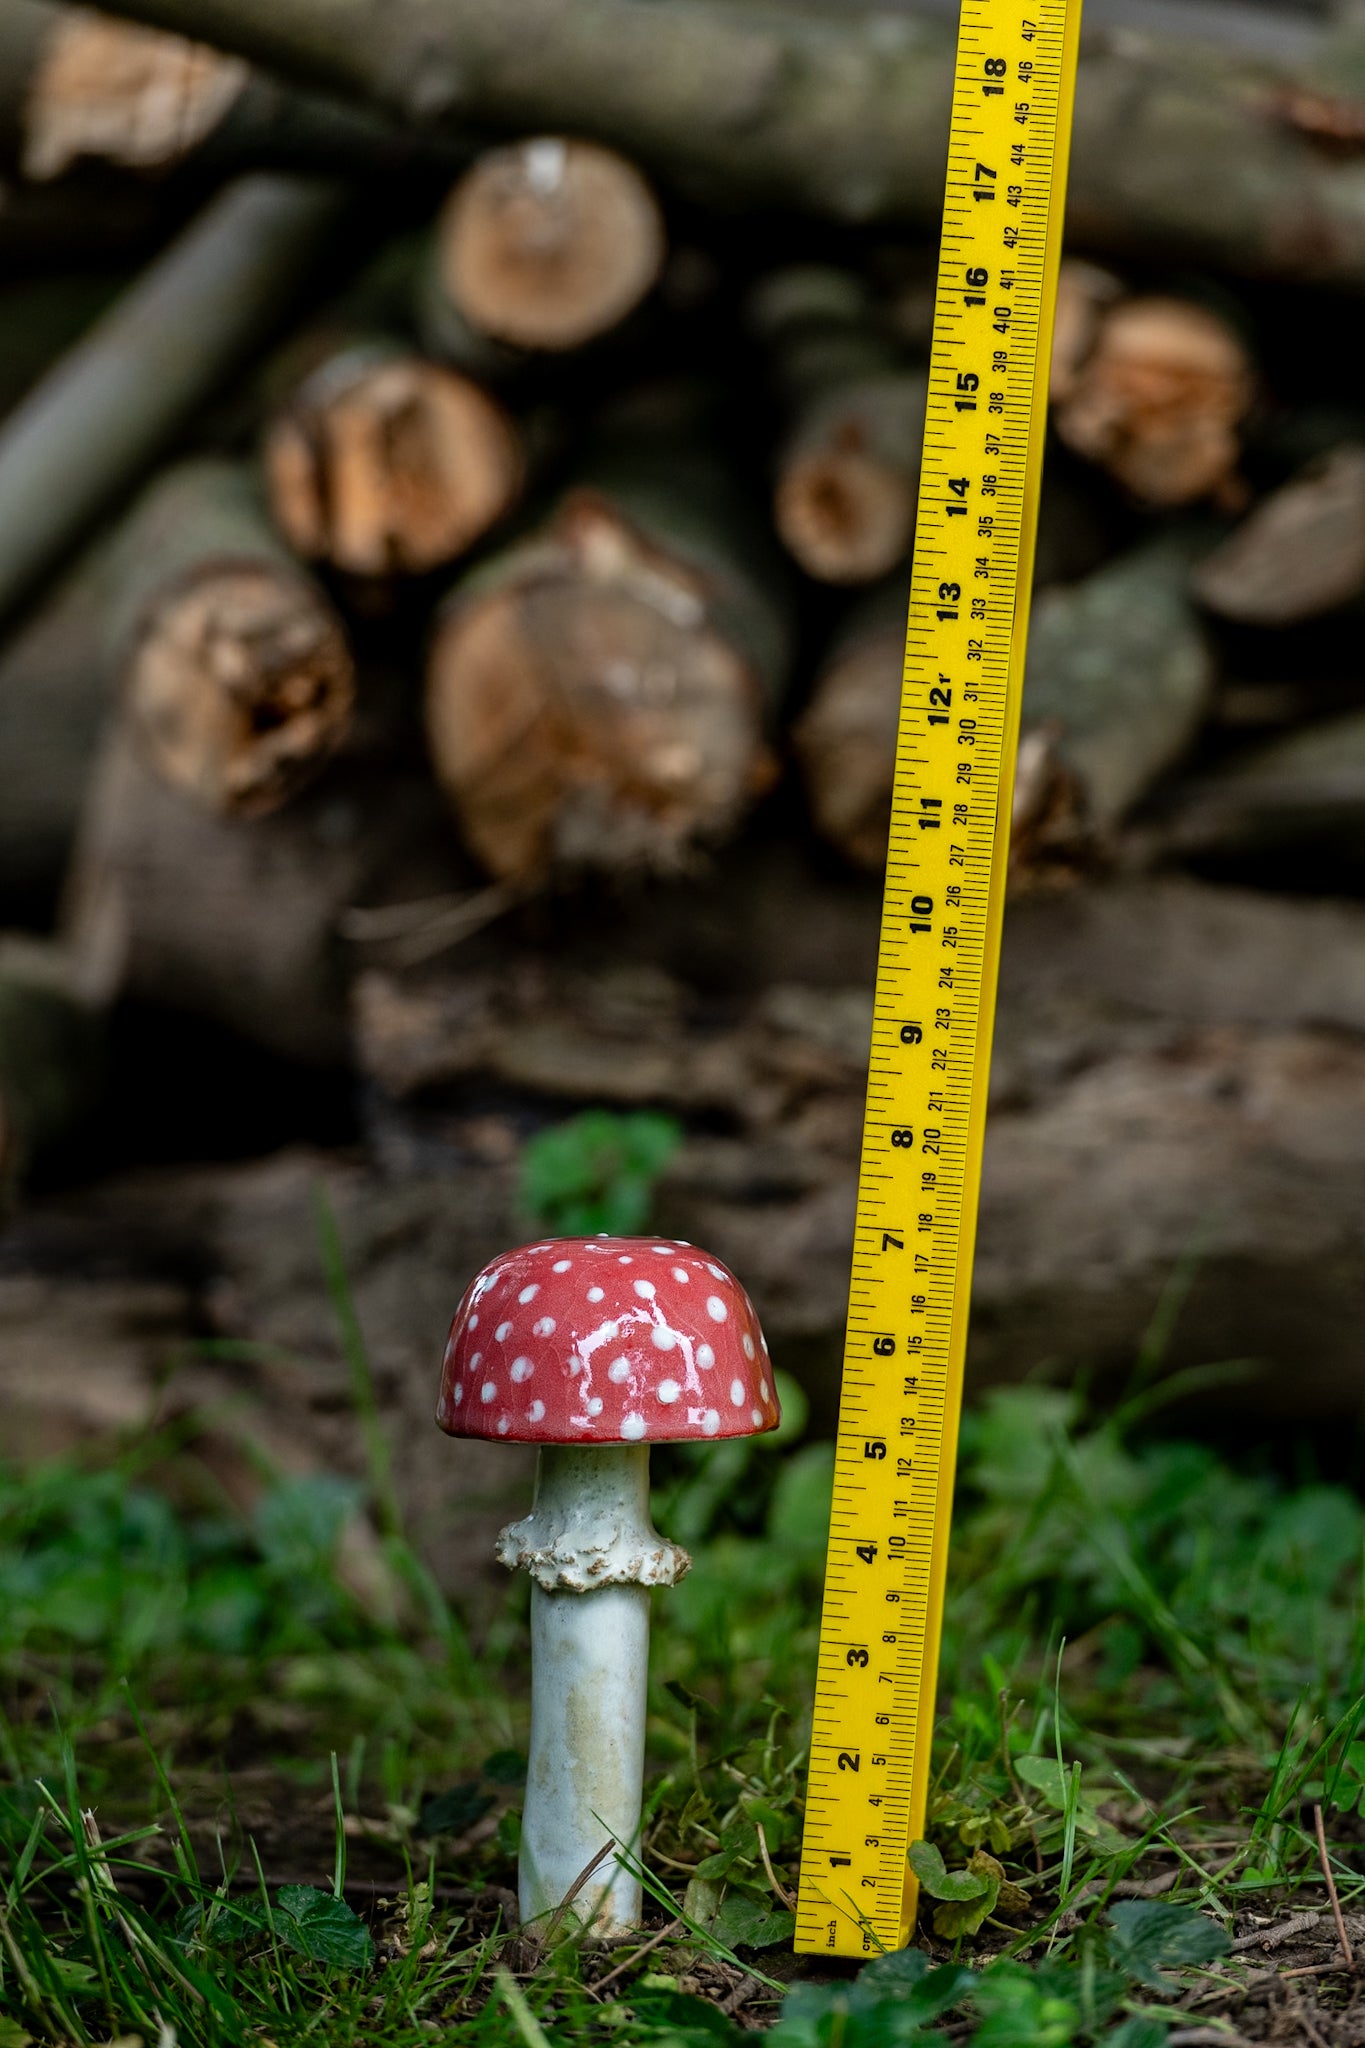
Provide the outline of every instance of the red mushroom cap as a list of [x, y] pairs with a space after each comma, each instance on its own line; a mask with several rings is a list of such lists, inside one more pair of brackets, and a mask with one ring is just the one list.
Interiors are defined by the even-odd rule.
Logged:
[[436, 1421], [451, 1435], [554, 1445], [701, 1440], [758, 1434], [774, 1428], [781, 1418], [765, 1341], [748, 1295], [725, 1266], [680, 1240], [602, 1237], [546, 1240], [503, 1254], [484, 1268], [467, 1289], [453, 1320], [445, 1352]]

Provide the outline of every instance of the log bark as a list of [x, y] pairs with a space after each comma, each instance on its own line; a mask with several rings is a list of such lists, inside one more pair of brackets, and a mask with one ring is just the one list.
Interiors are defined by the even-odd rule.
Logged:
[[667, 870], [685, 865], [698, 846], [730, 833], [773, 772], [764, 740], [766, 713], [783, 680], [788, 650], [768, 567], [729, 500], [726, 481], [708, 460], [675, 450], [616, 464], [570, 494], [539, 530], [483, 565], [456, 592], [438, 622], [427, 671], [427, 727], [433, 763], [472, 850], [496, 877], [528, 885], [558, 869]]
[[360, 164], [374, 171], [403, 170], [415, 164], [455, 166], [468, 156], [468, 147], [457, 140], [401, 128], [375, 112], [290, 87], [204, 44], [54, 0], [8, 0], [0, 16], [0, 159], [29, 181], [67, 180], [80, 167], [122, 171], [152, 179], [189, 166], [206, 179], [261, 168], [352, 174]]
[[118, 586], [118, 561], [107, 541], [88, 551], [64, 578], [41, 609], [30, 615], [0, 650], [0, 899], [11, 919], [42, 925], [49, 920], [113, 693], [103, 629]]
[[1319, 888], [1332, 876], [1356, 885], [1365, 863], [1365, 713], [1356, 711], [1322, 720], [1256, 748], [1174, 796], [1172, 813], [1160, 828], [1161, 843], [1171, 853], [1266, 871], [1272, 880], [1278, 861], [1281, 881], [1311, 880]]
[[333, 185], [259, 175], [231, 185], [28, 395], [0, 428], [0, 614], [11, 610], [73, 546], [96, 517], [123, 496], [202, 402], [288, 314], [341, 213], [343, 194]]
[[788, 421], [774, 495], [774, 520], [780, 536], [802, 567], [818, 580], [843, 584], [870, 583], [907, 555], [913, 535], [927, 391], [927, 375], [905, 365], [904, 356], [860, 280], [846, 273], [813, 266], [772, 275], [755, 291], [749, 320], [769, 358], [770, 374]]
[[12, 1199], [39, 1154], [66, 1135], [92, 1105], [98, 1091], [102, 1060], [103, 1019], [100, 1006], [82, 990], [70, 959], [54, 945], [10, 935], [0, 940], [0, 1212]]
[[253, 474], [235, 464], [206, 458], [171, 470], [151, 487], [116, 544], [122, 572], [109, 623], [110, 641], [131, 724], [149, 762], [163, 779], [209, 810], [247, 818], [275, 809], [313, 775], [345, 736], [355, 700], [354, 668], [342, 625], [326, 598], [272, 532]]
[[308, 377], [276, 415], [266, 436], [265, 459], [272, 509], [280, 529], [299, 553], [361, 577], [422, 573], [462, 555], [512, 508], [524, 483], [525, 457], [518, 430], [500, 404], [471, 380], [393, 344], [343, 348]]
[[353, 954], [343, 928], [353, 905], [381, 899], [390, 887], [403, 897], [432, 887], [432, 866], [448, 886], [451, 876], [438, 806], [422, 781], [340, 763], [284, 811], [250, 821], [215, 816], [185, 798], [151, 771], [125, 724], [113, 726], [91, 780], [68, 881], [62, 928], [85, 985], [110, 1002], [122, 995], [210, 1018], [283, 1056], [323, 1066], [347, 1059], [346, 995]]
[[1297, 623], [1352, 601], [1365, 589], [1365, 447], [1349, 443], [1338, 446], [1262, 501], [1239, 528], [1197, 566], [1191, 584], [1197, 599], [1216, 615], [1250, 625], [1277, 627]]
[[1214, 662], [1186, 593], [1191, 563], [1207, 543], [1201, 529], [1188, 528], [1140, 545], [1076, 585], [1043, 592], [1036, 604], [1030, 629], [1024, 701], [1024, 735], [1036, 734], [1036, 764], [1026, 761], [1015, 795], [1014, 843], [1018, 859], [1033, 863], [1089, 845], [1104, 849], [1135, 804], [1186, 751], [1208, 709], [1214, 681]]
[[578, 348], [618, 326], [658, 280], [667, 247], [662, 215], [649, 184], [631, 162], [597, 143], [552, 135], [526, 139], [483, 153], [459, 180], [446, 203], [435, 229], [432, 284], [436, 299], [445, 303], [446, 321], [518, 350], [560, 352]]
[[[479, 0], [346, 0], [126, 0], [118, 11], [238, 52], [287, 76], [375, 101], [405, 119], [449, 126], [480, 120], [524, 132], [586, 129], [655, 172], [714, 198], [778, 204], [840, 219], [938, 221], [950, 100], [954, 37], [946, 24], [856, 11], [832, 17], [667, 0], [508, 1], [492, 11]], [[1080, 246], [1204, 262], [1239, 273], [1365, 289], [1365, 202], [1354, 166], [1323, 155], [1287, 118], [1286, 97], [1299, 79], [1273, 62], [1135, 30], [1090, 36], [1081, 61], [1068, 226]]]

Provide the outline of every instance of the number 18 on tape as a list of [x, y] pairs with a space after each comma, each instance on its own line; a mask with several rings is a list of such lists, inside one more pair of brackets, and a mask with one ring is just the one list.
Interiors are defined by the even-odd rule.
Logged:
[[795, 1945], [804, 1952], [867, 1957], [908, 1940], [917, 1908], [908, 1845], [923, 1832], [1078, 30], [1079, 0], [962, 0], [952, 120], [849, 1306]]

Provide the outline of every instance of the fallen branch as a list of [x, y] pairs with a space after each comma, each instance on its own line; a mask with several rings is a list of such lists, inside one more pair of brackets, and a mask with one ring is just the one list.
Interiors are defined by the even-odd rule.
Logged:
[[29, 181], [65, 180], [82, 164], [154, 178], [189, 165], [206, 178], [262, 167], [352, 175], [360, 165], [372, 170], [403, 169], [414, 163], [455, 165], [469, 154], [461, 141], [398, 125], [375, 111], [294, 88], [200, 42], [123, 21], [89, 7], [59, 4], [57, 0], [8, 0], [0, 13], [0, 156]]
[[286, 315], [309, 278], [310, 265], [338, 221], [345, 195], [334, 185], [260, 175], [228, 187], [9, 416], [0, 432], [0, 613], [10, 610], [80, 537], [97, 515], [119, 500], [209, 394]]
[[[701, 0], [505, 0], [494, 9], [483, 0], [348, 0], [118, 0], [117, 11], [241, 54], [311, 86], [370, 99], [405, 120], [454, 127], [482, 121], [517, 132], [586, 131], [696, 194], [792, 207], [843, 220], [938, 220], [951, 90], [954, 37], [945, 23], [851, 10], [836, 15], [701, 4]], [[1238, 272], [1365, 289], [1365, 196], [1353, 163], [1332, 161], [1292, 128], [1285, 106], [1301, 79], [1281, 66], [1134, 30], [1091, 36], [1081, 59], [1068, 224], [1080, 242], [1170, 260], [1177, 254]]]

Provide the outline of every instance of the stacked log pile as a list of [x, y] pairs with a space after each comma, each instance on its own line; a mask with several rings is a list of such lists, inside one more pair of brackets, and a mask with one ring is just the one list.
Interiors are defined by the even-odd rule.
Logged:
[[[375, 1186], [486, 1174], [504, 1213], [508, 1162], [524, 1132], [582, 1102], [670, 1107], [691, 1133], [665, 1206], [749, 1273], [790, 1356], [828, 1383], [837, 1350], [924, 411], [951, 39], [914, 9], [656, 0], [356, 1], [343, 23], [325, 0], [121, 0], [113, 11], [10, 0], [0, 20], [0, 910], [0, 1202], [47, 1201], [84, 1175], [221, 1142], [166, 1125], [140, 1151], [122, 1103], [173, 1043], [217, 1086], [267, 1093], [270, 1143], [349, 1137]], [[1208, 1342], [1231, 1323], [1245, 1273], [1284, 1308], [1316, 1259], [1347, 1257], [1340, 1193], [1365, 1158], [1342, 1107], [1364, 1082], [1365, 680], [1365, 414], [1352, 354], [1365, 278], [1365, 208], [1327, 34], [1280, 59], [1238, 49], [1229, 38], [1176, 48], [1139, 29], [1093, 37], [1082, 60], [1070, 258], [1063, 272], [1013, 844], [1016, 899], [983, 1226], [981, 1358], [1024, 1370], [1058, 1320], [1107, 1359], [1191, 1233], [1208, 1232]], [[193, 1310], [201, 1326], [275, 1342], [287, 1323], [208, 1232], [237, 1279]], [[1345, 1280], [1319, 1319], [1323, 1361], [1343, 1355], [1357, 1297]], [[1281, 1199], [1300, 1217], [1302, 1246], [1260, 1259]], [[1200, 1143], [1180, 1134], [1180, 1103], [1197, 1100]]]

